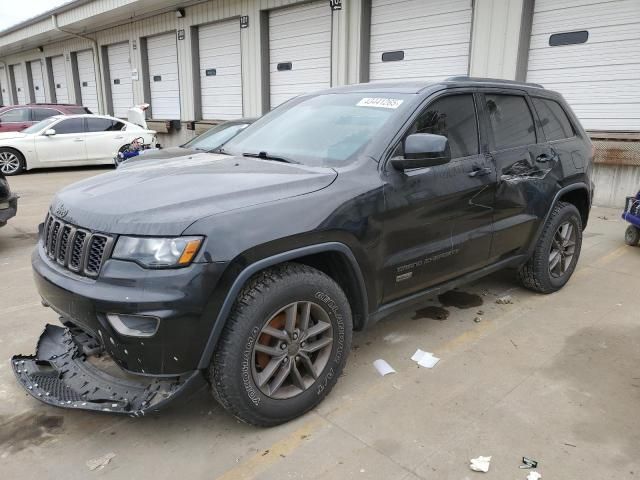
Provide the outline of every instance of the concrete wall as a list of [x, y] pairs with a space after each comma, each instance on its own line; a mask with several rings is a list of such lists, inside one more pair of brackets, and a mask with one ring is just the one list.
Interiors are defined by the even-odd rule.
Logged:
[[594, 205], [601, 206], [624, 208], [626, 196], [635, 195], [640, 189], [640, 167], [636, 166], [620, 165], [594, 164], [593, 180], [596, 185], [594, 199]]

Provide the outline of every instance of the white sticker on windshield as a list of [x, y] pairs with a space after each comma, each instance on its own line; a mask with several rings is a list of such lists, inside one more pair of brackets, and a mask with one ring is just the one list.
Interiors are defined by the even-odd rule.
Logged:
[[357, 104], [357, 106], [396, 109], [404, 102], [400, 99], [386, 98], [362, 98]]

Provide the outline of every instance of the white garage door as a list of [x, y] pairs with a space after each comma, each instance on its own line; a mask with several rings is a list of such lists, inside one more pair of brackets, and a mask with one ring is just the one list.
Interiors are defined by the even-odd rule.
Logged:
[[12, 104], [9, 93], [6, 87], [6, 80], [5, 71], [4, 67], [0, 69], [0, 105], [8, 105]]
[[241, 117], [243, 113], [242, 106], [242, 91], [240, 29], [238, 19], [199, 27], [199, 52], [202, 119], [222, 119], [226, 120]]
[[67, 84], [65, 62], [63, 55], [60, 56], [52, 57], [51, 60], [53, 79], [56, 99], [56, 103], [69, 103], [68, 89]]
[[30, 61], [30, 66], [32, 82], [34, 93], [36, 103], [46, 103], [44, 84], [44, 76], [43, 72], [42, 63], [40, 60]]
[[133, 88], [129, 46], [127, 42], [107, 46], [107, 52], [112, 105], [113, 111], [113, 115], [120, 118], [127, 118], [127, 112], [133, 105]]
[[327, 0], [303, 5], [275, 10], [269, 12], [270, 95], [271, 109], [297, 95], [331, 87], [331, 25], [332, 13]]
[[533, 21], [528, 66], [527, 81], [542, 83], [545, 87], [561, 92], [575, 111], [585, 128], [596, 130], [640, 130], [640, 26], [640, 0], [599, 1], [595, 0], [536, 0]]
[[150, 88], [152, 117], [156, 119], [180, 119], [180, 93], [178, 75], [176, 36], [174, 32], [147, 38], [147, 48]]
[[26, 85], [25, 78], [23, 74], [23, 68], [21, 64], [15, 64], [10, 67], [13, 73], [13, 78], [17, 100], [17, 104], [27, 104], [26, 91]]
[[371, 13], [370, 48], [370, 81], [425, 80], [436, 79], [456, 75], [468, 75], [472, 16], [472, 0], [372, 0]]
[[78, 79], [80, 84], [81, 104], [89, 109], [94, 113], [99, 113], [95, 69], [93, 54], [93, 50], [86, 50], [77, 53], [77, 57]]

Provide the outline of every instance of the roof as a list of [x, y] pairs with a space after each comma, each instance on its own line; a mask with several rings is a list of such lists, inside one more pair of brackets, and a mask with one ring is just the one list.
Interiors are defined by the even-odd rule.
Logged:
[[464, 76], [447, 77], [439, 81], [398, 81], [367, 83], [354, 84], [342, 87], [337, 87], [325, 91], [338, 92], [389, 92], [398, 93], [417, 94], [430, 87], [438, 85], [479, 86], [498, 86], [503, 87], [507, 86], [528, 89], [540, 89], [545, 88], [539, 84], [500, 79], [472, 77]]

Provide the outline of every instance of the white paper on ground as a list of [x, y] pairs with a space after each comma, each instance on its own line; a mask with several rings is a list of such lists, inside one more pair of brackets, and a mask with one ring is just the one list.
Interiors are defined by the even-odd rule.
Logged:
[[417, 362], [421, 366], [427, 368], [432, 368], [438, 363], [440, 359], [429, 352], [422, 351], [421, 349], [418, 349], [411, 358], [412, 360]]
[[532, 471], [527, 475], [526, 480], [538, 480], [542, 478], [541, 474], [535, 471]]
[[373, 364], [376, 369], [381, 376], [385, 376], [385, 375], [393, 373], [397, 373], [396, 372], [386, 361], [382, 359], [378, 359], [373, 362]]
[[485, 473], [488, 472], [490, 466], [491, 456], [480, 456], [470, 460], [470, 469], [474, 471], [483, 472]]

